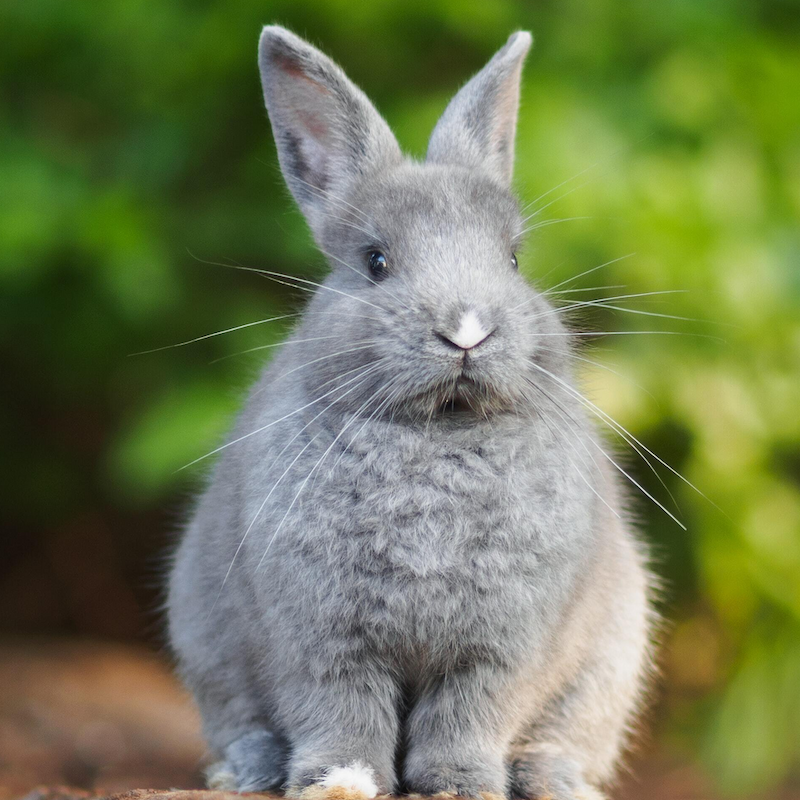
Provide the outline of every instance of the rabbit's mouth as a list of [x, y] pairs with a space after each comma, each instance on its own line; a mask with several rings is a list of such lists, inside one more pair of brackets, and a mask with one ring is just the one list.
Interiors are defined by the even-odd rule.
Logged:
[[439, 399], [438, 412], [442, 414], [459, 413], [475, 413], [479, 406], [478, 399], [480, 388], [473, 379], [462, 373], [456, 380], [454, 385], [450, 391], [445, 391]]
[[508, 410], [509, 405], [492, 386], [469, 375], [462, 372], [449, 384], [440, 388], [428, 397], [428, 402], [432, 402], [436, 413], [440, 415], [465, 414], [484, 418], [490, 414]]

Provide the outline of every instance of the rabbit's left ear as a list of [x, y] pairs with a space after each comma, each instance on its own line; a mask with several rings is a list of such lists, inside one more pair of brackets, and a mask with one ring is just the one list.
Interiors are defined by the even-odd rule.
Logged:
[[430, 140], [427, 153], [427, 162], [459, 165], [484, 171], [506, 187], [510, 184], [513, 172], [514, 142], [519, 101], [520, 79], [523, 62], [532, 42], [531, 34], [524, 30], [511, 35], [504, 47], [455, 96], [436, 125]]
[[333, 61], [307, 42], [281, 26], [268, 26], [263, 29], [259, 46], [259, 64], [265, 100], [274, 133], [281, 168], [288, 185], [314, 232], [318, 232], [326, 215], [341, 205], [341, 197], [352, 183], [401, 161], [401, 154], [398, 145], [388, 126], [367, 98]]

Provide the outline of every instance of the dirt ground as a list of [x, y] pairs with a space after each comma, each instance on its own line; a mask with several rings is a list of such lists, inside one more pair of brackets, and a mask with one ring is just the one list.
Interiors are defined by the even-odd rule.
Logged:
[[[140, 646], [70, 640], [20, 639], [0, 641], [0, 799], [66, 800], [126, 793], [125, 800], [192, 800], [227, 800], [223, 793], [134, 792], [130, 790], [201, 789], [204, 752], [197, 715], [187, 694], [178, 685], [164, 659]], [[696, 769], [671, 763], [650, 753], [631, 761], [631, 773], [613, 793], [614, 800], [717, 800], [715, 795]], [[769, 800], [799, 800], [786, 794]]]

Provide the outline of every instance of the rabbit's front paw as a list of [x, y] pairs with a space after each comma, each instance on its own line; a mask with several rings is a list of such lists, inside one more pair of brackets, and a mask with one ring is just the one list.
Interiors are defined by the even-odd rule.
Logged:
[[454, 796], [484, 800], [505, 800], [506, 794], [502, 776], [492, 774], [492, 770], [483, 769], [479, 766], [450, 764], [436, 764], [430, 763], [407, 771], [405, 778], [407, 790], [411, 793], [423, 795], [435, 795], [444, 800], [446, 796]]
[[295, 781], [287, 791], [285, 796], [304, 800], [371, 800], [377, 796], [380, 791], [374, 772], [371, 768], [357, 761], [345, 766], [331, 767], [314, 771]]
[[511, 776], [512, 796], [526, 800], [606, 800], [605, 795], [587, 784], [582, 777], [580, 765], [557, 747], [548, 745], [538, 745], [512, 761], [510, 768]]
[[206, 773], [207, 786], [211, 789], [230, 791], [246, 791], [255, 792], [275, 790], [281, 787], [286, 777], [285, 766], [287, 754], [285, 747], [272, 732], [265, 729], [258, 729], [245, 734], [230, 744], [225, 750], [225, 758], [209, 767]]

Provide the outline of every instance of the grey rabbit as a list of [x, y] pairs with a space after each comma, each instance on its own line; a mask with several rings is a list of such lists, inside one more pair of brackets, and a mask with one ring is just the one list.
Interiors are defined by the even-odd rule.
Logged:
[[510, 189], [521, 70], [532, 36], [518, 31], [455, 96], [434, 129], [423, 163], [403, 156], [387, 124], [360, 90], [322, 53], [283, 27], [267, 26], [260, 37], [259, 60], [264, 96], [285, 178], [332, 270], [251, 392], [174, 556], [168, 599], [170, 637], [183, 679], [196, 696], [214, 763], [208, 785], [243, 791], [277, 790], [305, 800], [364, 800], [383, 793], [598, 800], [612, 779], [649, 681], [653, 616], [646, 553], [632, 531], [611, 459], [573, 385], [570, 335], [553, 306], [518, 273], [515, 253], [524, 228], [521, 210]]

